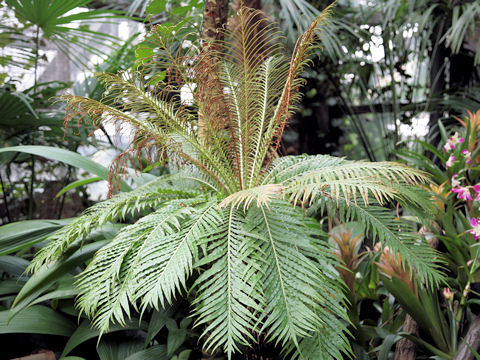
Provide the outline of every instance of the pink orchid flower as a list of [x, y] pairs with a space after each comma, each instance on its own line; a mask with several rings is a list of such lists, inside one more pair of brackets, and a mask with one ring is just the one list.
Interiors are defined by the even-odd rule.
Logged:
[[455, 149], [456, 145], [460, 143], [462, 143], [466, 140], [463, 138], [458, 136], [458, 135], [457, 131], [453, 136], [449, 138], [444, 146], [445, 151], [447, 152]]
[[480, 218], [472, 218], [470, 224], [472, 226], [472, 230], [471, 228], [470, 232], [473, 236], [474, 240], [476, 240], [479, 238], [480, 234]]
[[462, 154], [464, 155], [466, 159], [466, 163], [469, 164], [473, 163], [472, 162], [472, 153], [466, 149], [464, 149], [463, 151], [462, 149]]
[[458, 199], [469, 200], [473, 200], [468, 187], [463, 187], [459, 186], [457, 187], [452, 189], [452, 192], [457, 193], [457, 197]]
[[450, 140], [453, 138], [449, 138], [451, 139], [448, 139], [444, 146], [445, 153], [446, 152], [453, 150], [455, 147], [455, 143], [454, 145], [452, 141]]
[[458, 173], [456, 173], [452, 176], [451, 181], [451, 187], [454, 188], [459, 187], [461, 183], [460, 182], [458, 179], [457, 181]]
[[475, 199], [475, 201], [480, 201], [480, 184], [476, 184], [478, 185], [474, 185], [473, 188], [476, 194]]
[[446, 163], [446, 167], [447, 169], [453, 165], [453, 163], [456, 159], [456, 157], [452, 155], [450, 155], [450, 156]]

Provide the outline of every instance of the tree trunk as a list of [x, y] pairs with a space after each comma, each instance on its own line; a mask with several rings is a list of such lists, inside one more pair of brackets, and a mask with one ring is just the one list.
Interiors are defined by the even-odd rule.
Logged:
[[205, 0], [204, 11], [204, 16], [202, 38], [205, 41], [221, 40], [223, 38], [223, 34], [218, 30], [225, 28], [227, 23], [228, 11], [228, 0]]
[[[225, 34], [220, 30], [225, 28], [227, 24], [228, 14], [228, 0], [205, 0], [203, 27], [202, 34], [203, 46], [208, 46], [208, 44], [216, 40], [222, 40]], [[200, 139], [205, 139], [206, 135], [206, 126], [204, 116], [200, 110], [198, 116], [198, 134]], [[206, 77], [202, 80], [208, 83], [212, 83], [211, 78], [215, 75], [211, 74], [206, 74]], [[221, 94], [221, 87], [218, 83], [220, 87], [219, 91]], [[212, 69], [207, 72], [209, 73], [214, 69]], [[202, 60], [208, 62], [208, 59]], [[209, 69], [207, 65], [205, 69]]]
[[[402, 338], [396, 345], [395, 356], [395, 360], [416, 360], [416, 344], [406, 338]], [[404, 323], [402, 327], [402, 331], [418, 335], [418, 325], [414, 319], [407, 313]]]
[[453, 359], [454, 360], [474, 360], [475, 356], [470, 349], [470, 346], [473, 350], [477, 351], [480, 346], [480, 317], [477, 316], [472, 322], [466, 335], [464, 340], [459, 347], [459, 348]]

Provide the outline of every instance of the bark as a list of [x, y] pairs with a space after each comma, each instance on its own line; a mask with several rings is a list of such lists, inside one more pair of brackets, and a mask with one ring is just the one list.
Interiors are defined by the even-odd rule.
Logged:
[[[416, 360], [416, 344], [406, 338], [402, 338], [396, 345], [395, 356], [395, 360]], [[418, 335], [418, 325], [414, 319], [408, 314], [406, 315], [405, 321], [402, 327], [402, 331], [417, 335]]]
[[466, 335], [464, 340], [459, 347], [459, 348], [453, 359], [454, 360], [474, 360], [475, 356], [470, 349], [470, 347], [476, 351], [477, 351], [480, 346], [480, 317], [477, 316], [472, 322]]
[[[204, 15], [202, 35], [204, 46], [216, 40], [222, 40], [225, 34], [220, 30], [225, 28], [227, 24], [228, 14], [228, 0], [205, 0], [204, 11]], [[200, 139], [205, 139], [206, 135], [204, 115], [199, 110], [198, 117], [198, 132]], [[213, 82], [209, 77], [209, 73], [204, 81], [208, 84]], [[213, 86], [220, 87], [217, 92], [221, 93], [221, 86], [219, 84]], [[205, 59], [202, 61], [209, 61]]]
[[221, 40], [224, 34], [218, 30], [225, 28], [227, 23], [228, 11], [228, 0], [205, 0], [204, 15], [202, 38], [205, 41]]

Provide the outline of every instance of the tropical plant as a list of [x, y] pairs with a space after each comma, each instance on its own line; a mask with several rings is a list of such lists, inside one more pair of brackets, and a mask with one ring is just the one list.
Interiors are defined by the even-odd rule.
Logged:
[[[442, 137], [443, 150], [439, 150], [434, 146], [425, 142], [417, 141], [424, 153], [417, 151], [402, 150], [399, 155], [418, 167], [431, 173], [436, 184], [430, 186], [437, 210], [433, 218], [435, 222], [429, 227], [442, 246], [448, 275], [447, 281], [448, 287], [444, 292], [448, 307], [442, 311], [437, 294], [431, 293], [420, 287], [419, 299], [413, 301], [410, 295], [393, 284], [386, 284], [389, 290], [432, 339], [427, 341], [412, 336], [409, 338], [444, 359], [474, 358], [469, 350], [470, 344], [476, 350], [477, 345], [467, 343], [469, 332], [469, 325], [474, 330], [478, 312], [476, 308], [478, 294], [477, 289], [479, 279], [478, 250], [479, 218], [480, 213], [478, 207], [480, 189], [478, 164], [480, 160], [479, 153], [480, 110], [475, 113], [467, 111], [467, 117], [456, 119], [461, 126], [453, 128], [450, 135], [440, 122], [438, 126]], [[427, 317], [436, 321], [425, 322], [424, 313], [438, 313]], [[439, 160], [440, 166], [434, 161]], [[439, 351], [445, 354], [439, 355]]]
[[[79, 268], [90, 261], [96, 251], [110, 241], [125, 224], [105, 227], [91, 236], [89, 245], [75, 250], [43, 271], [30, 276], [24, 272], [32, 257], [32, 247], [42, 246], [41, 242], [50, 234], [73, 219], [62, 220], [34, 220], [17, 222], [0, 227], [0, 336], [17, 333], [33, 334], [42, 339], [43, 346], [49, 349], [62, 351], [62, 358], [72, 354], [83, 356], [76, 359], [93, 358], [97, 352], [100, 359], [136, 358], [149, 359], [167, 358], [177, 355], [183, 358], [195, 348], [193, 333], [190, 328], [191, 319], [187, 318], [187, 308], [178, 302], [162, 311], [150, 311], [143, 316], [143, 320], [131, 318], [125, 326], [112, 326], [107, 334], [95, 341], [100, 331], [91, 328], [90, 321], [73, 308], [73, 301], [78, 292], [75, 288], [73, 279]], [[26, 355], [34, 341], [29, 338], [22, 338], [22, 347], [15, 346], [17, 342], [6, 344], [3, 349], [4, 356], [11, 357]], [[48, 338], [52, 335], [56, 335], [56, 339]]]
[[[339, 263], [329, 246], [321, 225], [311, 215], [324, 212], [344, 220], [358, 219], [363, 230], [400, 255], [406, 266], [417, 269], [429, 286], [440, 280], [435, 251], [415, 236], [403, 222], [394, 218], [386, 205], [395, 203], [422, 211], [429, 211], [429, 202], [422, 190], [413, 185], [428, 181], [426, 174], [397, 163], [354, 162], [329, 156], [279, 157], [276, 152], [284, 128], [300, 97], [301, 79], [299, 75], [306, 67], [320, 26], [328, 15], [328, 9], [315, 19], [297, 42], [291, 59], [282, 53], [278, 28], [267, 21], [257, 35], [250, 32], [260, 13], [244, 7], [237, 14], [236, 30], [225, 30], [225, 40], [199, 46], [182, 26], [157, 26], [142, 44], [146, 56], [131, 74], [100, 74], [107, 88], [103, 102], [66, 94], [68, 118], [90, 118], [96, 125], [109, 121], [133, 132], [132, 143], [112, 168], [112, 185], [131, 154], [168, 157], [173, 173], [97, 204], [49, 238], [48, 244], [38, 252], [29, 269], [35, 271], [69, 253], [71, 248], [88, 242], [87, 235], [107, 223], [119, 221], [130, 215], [141, 217], [134, 224], [124, 227], [111, 242], [100, 249], [78, 279], [78, 306], [102, 332], [108, 331], [111, 322], [124, 324], [133, 311], [164, 307], [180, 295], [186, 295], [192, 302], [196, 326], [201, 328], [205, 351], [214, 352], [221, 348], [229, 357], [256, 341], [270, 341], [294, 358], [337, 359], [350, 352], [346, 334], [347, 316], [344, 307], [343, 283], [336, 267]], [[181, 103], [178, 94], [189, 90], [194, 100], [188, 103]], [[176, 173], [174, 163], [183, 169]]]
[[[89, 27], [93, 24], [103, 23], [123, 17], [111, 10], [81, 10], [92, 1], [89, 0], [6, 0], [7, 7], [14, 11], [15, 16], [21, 25], [12, 25], [7, 23], [3, 25], [7, 31], [8, 40], [6, 46], [13, 45], [16, 49], [15, 57], [19, 56], [32, 65], [38, 61], [38, 53], [41, 39], [48, 40], [55, 44], [57, 48], [78, 65], [88, 64], [83, 54], [103, 56], [105, 47], [115, 48], [119, 41], [117, 37], [94, 30]], [[31, 47], [24, 37], [31, 31], [35, 46]]]

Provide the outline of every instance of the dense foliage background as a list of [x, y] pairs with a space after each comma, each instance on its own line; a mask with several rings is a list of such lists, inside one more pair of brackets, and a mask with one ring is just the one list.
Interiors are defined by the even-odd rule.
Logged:
[[[477, 238], [480, 234], [479, 185], [480, 75], [480, 6], [477, 1], [384, 0], [380, 1], [338, 1], [322, 33], [311, 67], [302, 72], [304, 96], [284, 133], [278, 151], [281, 155], [326, 154], [346, 157], [351, 160], [400, 161], [427, 172], [433, 181], [428, 186], [436, 210], [427, 217], [392, 205], [388, 214], [409, 221], [411, 228], [438, 250], [445, 277], [440, 286], [430, 287], [414, 268], [402, 266], [401, 256], [387, 248], [375, 248], [375, 235], [362, 224], [315, 215], [345, 266], [337, 268], [346, 286], [349, 339], [354, 359], [474, 359], [480, 345], [478, 308], [480, 287]], [[146, 213], [147, 207], [135, 211], [89, 235], [86, 246], [75, 248], [49, 267], [33, 275], [26, 271], [35, 253], [46, 245], [45, 238], [77, 218], [84, 209], [107, 197], [110, 165], [131, 143], [132, 134], [113, 125], [78, 123], [76, 117], [65, 123], [65, 104], [56, 97], [66, 93], [102, 100], [104, 85], [93, 76], [95, 72], [120, 73], [137, 68], [150, 52], [147, 32], [159, 24], [166, 26], [184, 23], [197, 31], [196, 39], [209, 39], [209, 27], [219, 23], [206, 21], [218, 11], [233, 28], [232, 15], [240, 8], [240, 1], [214, 3], [218, 6], [209, 12], [212, 1], [143, 0], [123, 1], [51, 0], [4, 0], [0, 2], [0, 185], [2, 192], [0, 203], [0, 334], [6, 359], [23, 356], [43, 350], [63, 359], [196, 359], [223, 358], [223, 352], [207, 353], [199, 339], [201, 329], [193, 326], [190, 307], [181, 297], [161, 311], [149, 308], [141, 314], [135, 312], [123, 326], [113, 325], [98, 339], [99, 331], [90, 327], [90, 320], [73, 305], [79, 291], [73, 284], [98, 249], [111, 241], [120, 230]], [[295, 41], [319, 12], [331, 3], [327, 1], [252, 0], [243, 2], [246, 6], [264, 10], [267, 18], [278, 21], [290, 53], [295, 48]], [[125, 175], [114, 192], [126, 192], [173, 170], [163, 153], [152, 162], [148, 155], [128, 158], [122, 167]], [[246, 348], [238, 358], [283, 358], [278, 344], [261, 340], [252, 348]], [[172, 94], [188, 105], [190, 94], [185, 90]]]

